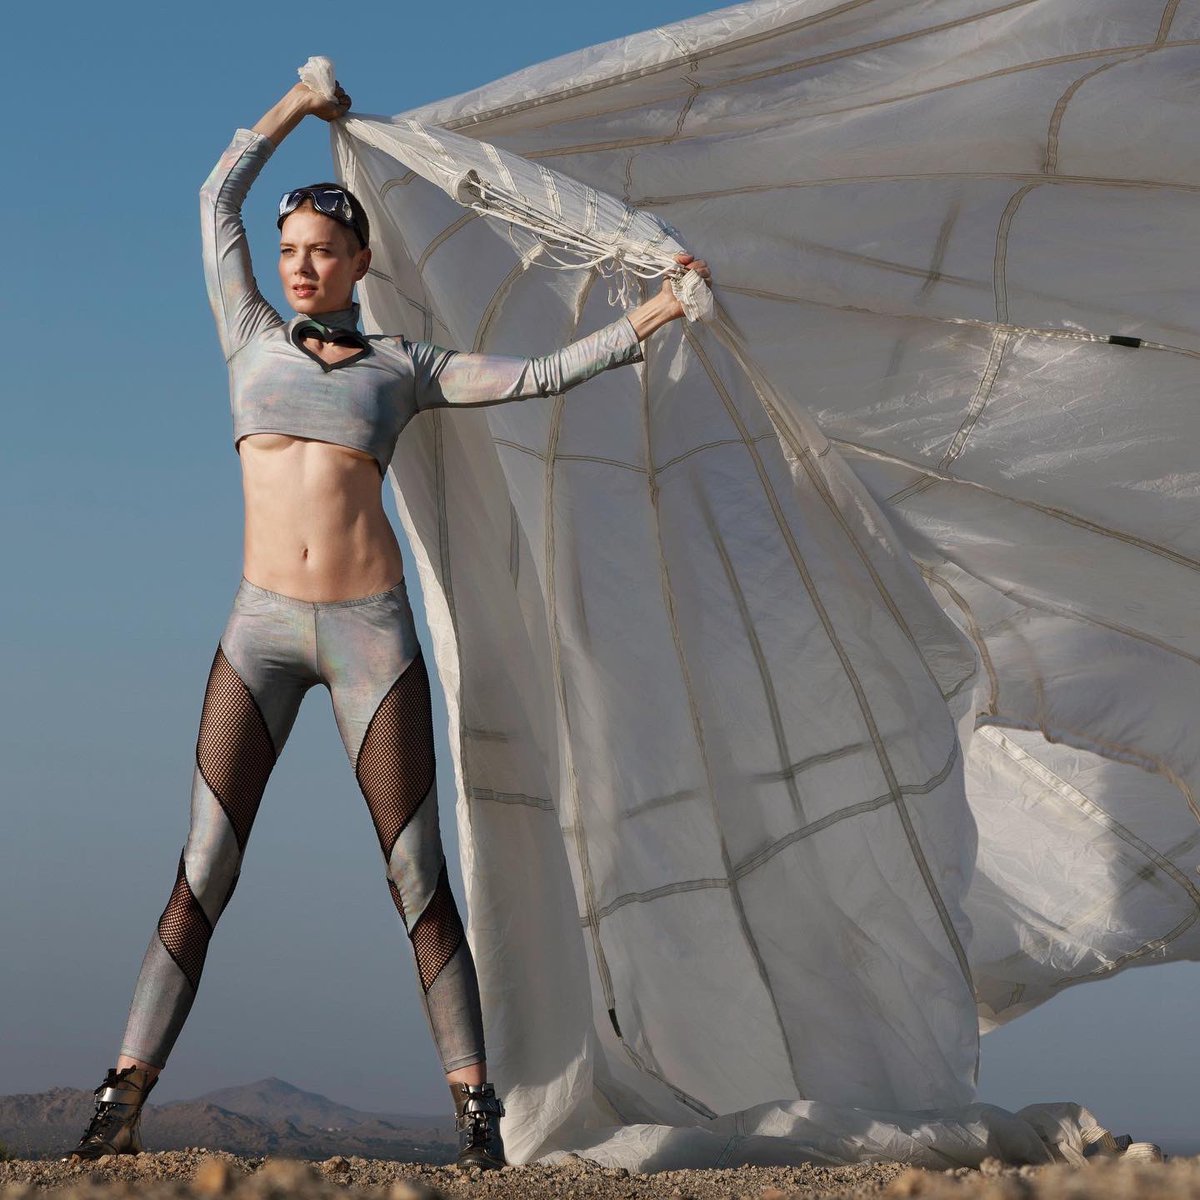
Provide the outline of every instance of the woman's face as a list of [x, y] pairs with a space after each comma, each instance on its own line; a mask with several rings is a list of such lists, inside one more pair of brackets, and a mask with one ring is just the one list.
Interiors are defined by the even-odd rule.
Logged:
[[295, 311], [302, 314], [318, 314], [350, 307], [354, 284], [365, 275], [370, 262], [370, 249], [358, 249], [358, 241], [352, 230], [330, 217], [316, 211], [308, 201], [285, 218], [280, 234], [279, 274], [286, 298]]

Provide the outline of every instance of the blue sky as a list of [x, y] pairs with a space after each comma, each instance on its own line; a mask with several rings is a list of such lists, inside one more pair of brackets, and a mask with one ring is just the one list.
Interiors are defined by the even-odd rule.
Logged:
[[[104, 6], [22, 5], [5, 14], [10, 79], [5, 106], [6, 187], [0, 189], [7, 324], [2, 471], [6, 584], [0, 592], [6, 666], [0, 744], [4, 764], [0, 842], [0, 1093], [94, 1085], [114, 1055], [140, 958], [172, 883], [186, 824], [196, 728], [207, 669], [240, 573], [240, 495], [223, 368], [202, 286], [195, 193], [236, 126], [249, 125], [295, 80], [295, 68], [313, 53], [329, 54], [360, 111], [397, 113], [558, 54], [707, 10], [706, 2], [610, 0], [598, 7], [528, 0], [521, 4], [234, 4], [223, 0], [200, 7], [118, 2]], [[442, 1111], [445, 1091], [417, 1000], [410, 955], [388, 897], [368, 816], [347, 766], [323, 690], [311, 692], [262, 805], [237, 895], [216, 936], [198, 1003], [155, 1098], [164, 1101], [273, 1074], [362, 1108]], [[981, 1099], [1011, 1107], [1038, 1100], [1079, 1099], [1113, 1128], [1184, 1145], [1199, 1055], [1193, 1027], [1200, 966], [1145, 969], [1071, 992], [984, 1041]], [[268, 265], [273, 201], [285, 184], [330, 173], [325, 127], [310, 121], [276, 154], [246, 211], [262, 264]], [[273, 270], [259, 272], [277, 303]]]

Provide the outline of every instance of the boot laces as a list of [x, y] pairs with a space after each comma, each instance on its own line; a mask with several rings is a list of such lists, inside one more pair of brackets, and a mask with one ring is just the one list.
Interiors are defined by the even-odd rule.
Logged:
[[467, 1134], [469, 1148], [485, 1148], [490, 1138], [493, 1128], [493, 1121], [504, 1115], [503, 1103], [496, 1097], [480, 1098], [472, 1097], [459, 1120], [459, 1129]]
[[103, 1136], [110, 1132], [111, 1123], [119, 1115], [113, 1111], [118, 1107], [119, 1101], [103, 1101], [98, 1099], [95, 1103], [95, 1111], [78, 1145], [83, 1146], [94, 1138]]
[[94, 1090], [95, 1102], [94, 1113], [79, 1143], [80, 1148], [91, 1140], [111, 1131], [111, 1122], [124, 1118], [127, 1114], [117, 1112], [118, 1109], [127, 1109], [134, 1107], [128, 1102], [100, 1099], [101, 1095], [110, 1087], [115, 1087], [127, 1082], [127, 1076], [135, 1068], [127, 1068], [120, 1072], [110, 1069], [103, 1082]]

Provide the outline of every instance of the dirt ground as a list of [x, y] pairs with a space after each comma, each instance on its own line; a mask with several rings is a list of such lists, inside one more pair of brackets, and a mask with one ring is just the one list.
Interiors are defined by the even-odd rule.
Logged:
[[76, 1166], [62, 1161], [13, 1161], [0, 1163], [0, 1200], [82, 1200], [285, 1200], [446, 1200], [478, 1197], [482, 1200], [803, 1200], [837, 1200], [870, 1196], [943, 1200], [1200, 1200], [1200, 1159], [1176, 1159], [1164, 1164], [1099, 1162], [1083, 1167], [1004, 1168], [990, 1159], [980, 1171], [925, 1172], [890, 1164], [833, 1168], [810, 1166], [681, 1171], [641, 1176], [572, 1159], [561, 1165], [511, 1167], [499, 1172], [461, 1174], [449, 1167], [337, 1157], [313, 1165], [284, 1159], [248, 1159], [198, 1150], [124, 1156]]

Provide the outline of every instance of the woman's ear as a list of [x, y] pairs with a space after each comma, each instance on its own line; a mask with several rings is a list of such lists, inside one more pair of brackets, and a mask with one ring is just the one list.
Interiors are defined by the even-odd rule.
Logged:
[[354, 277], [354, 281], [357, 282], [364, 278], [369, 269], [371, 261], [372, 253], [369, 247], [359, 251], [359, 260], [356, 264]]

